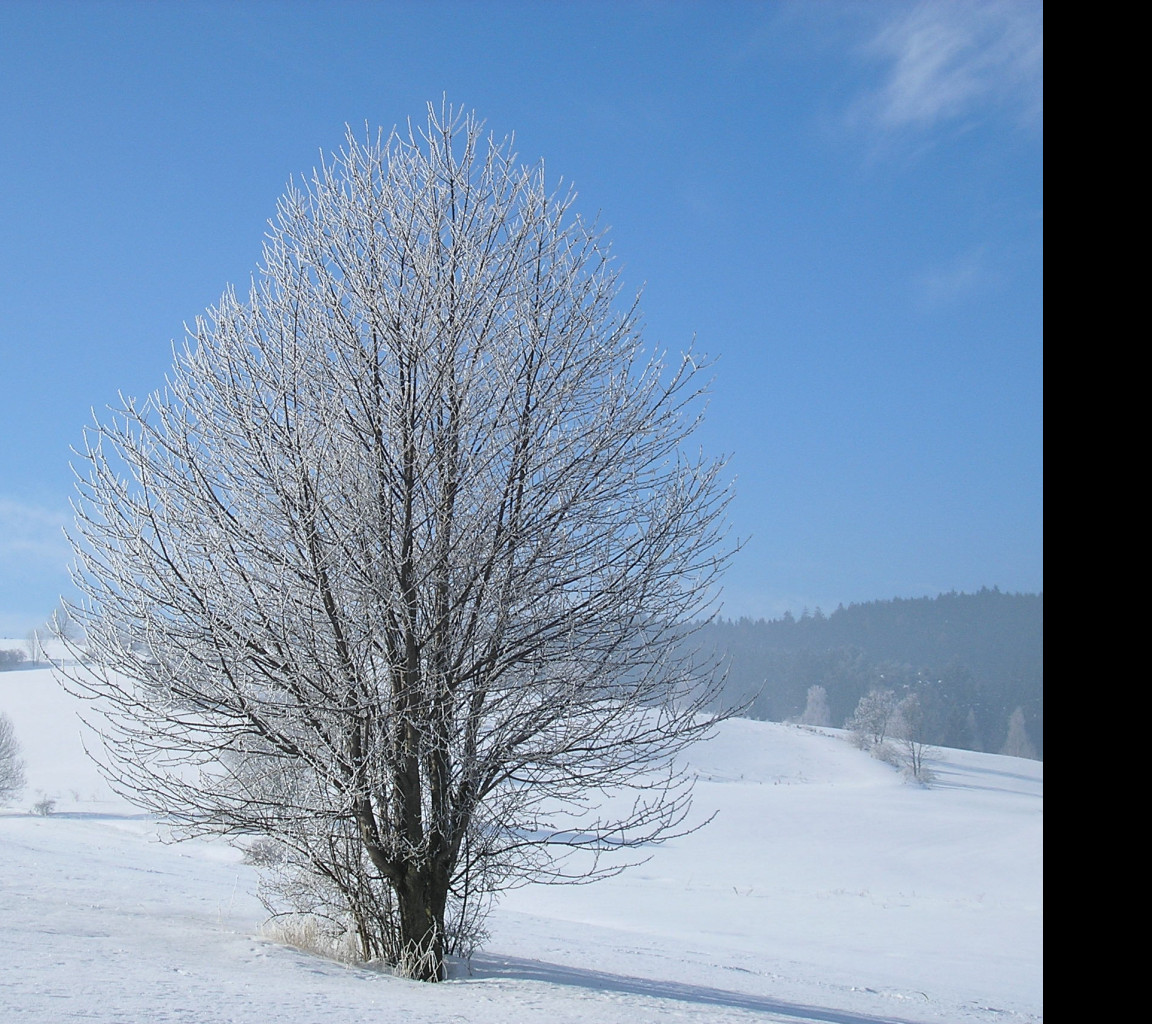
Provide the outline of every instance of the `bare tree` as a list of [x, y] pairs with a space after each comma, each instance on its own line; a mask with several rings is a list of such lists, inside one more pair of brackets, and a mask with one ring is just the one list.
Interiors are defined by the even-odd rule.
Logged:
[[19, 758], [20, 746], [16, 738], [11, 720], [5, 713], [0, 713], [0, 804], [8, 802], [19, 795], [26, 784], [23, 761]]
[[447, 926], [474, 918], [490, 893], [529, 877], [584, 879], [619, 866], [600, 857], [686, 828], [691, 785], [675, 756], [716, 721], [703, 711], [720, 692], [713, 669], [685, 641], [711, 607], [725, 560], [723, 463], [689, 451], [703, 392], [698, 360], [686, 356], [668, 366], [645, 351], [635, 303], [618, 309], [618, 284], [602, 234], [571, 214], [571, 195], [547, 191], [542, 167], [519, 166], [508, 142], [485, 139], [475, 117], [430, 110], [426, 128], [347, 141], [303, 186], [290, 185], [270, 229], [262, 266], [245, 302], [231, 291], [190, 330], [165, 391], [123, 405], [90, 429], [78, 478], [76, 579], [86, 599], [70, 613], [84, 634], [90, 663], [66, 669], [73, 688], [96, 700], [107, 717], [108, 771], [122, 790], [194, 831], [275, 837], [291, 865], [323, 883], [354, 919], [365, 955], [384, 957], [424, 980], [441, 978]]
[[45, 638], [52, 636], [62, 636], [73, 642], [73, 646], [82, 645], [84, 638], [81, 625], [73, 619], [67, 602], [61, 601], [48, 620], [45, 627], [38, 631], [41, 643]]
[[918, 692], [913, 691], [904, 697], [898, 704], [894, 731], [898, 737], [904, 758], [906, 775], [927, 786], [934, 780], [934, 774], [926, 761], [939, 752], [928, 744], [929, 726], [929, 715], [924, 701]]
[[41, 631], [36, 629], [31, 629], [25, 635], [24, 646], [34, 668], [44, 655]]

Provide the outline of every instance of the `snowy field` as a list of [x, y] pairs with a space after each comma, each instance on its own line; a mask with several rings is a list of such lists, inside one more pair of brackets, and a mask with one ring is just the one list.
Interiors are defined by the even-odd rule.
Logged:
[[[0, 711], [9, 714], [22, 747], [29, 784], [18, 802], [0, 812], [0, 1022], [243, 1022], [247, 1024], [393, 1024], [397, 1022], [632, 1024], [661, 1021], [868, 1024], [875, 1022], [1037, 1022], [1043, 1017], [1043, 764], [1034, 761], [945, 749], [932, 762], [938, 783], [924, 790], [850, 745], [839, 732], [740, 720], [730, 722], [695, 752], [698, 815], [718, 814], [708, 828], [654, 850], [648, 863], [593, 887], [527, 887], [505, 895], [490, 921], [491, 941], [470, 964], [453, 964], [453, 981], [429, 986], [316, 958], [262, 937], [266, 914], [254, 895], [257, 873], [225, 842], [164, 843], [164, 826], [111, 795], [85, 754], [75, 701], [41, 668], [0, 673]], [[29, 813], [45, 797], [56, 801], [50, 817]]]

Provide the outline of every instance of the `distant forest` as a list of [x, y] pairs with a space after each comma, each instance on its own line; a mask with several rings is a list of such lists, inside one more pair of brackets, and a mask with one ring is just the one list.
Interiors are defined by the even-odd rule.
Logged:
[[1043, 595], [1001, 593], [997, 588], [972, 594], [948, 593], [934, 598], [896, 599], [841, 606], [827, 616], [818, 609], [797, 619], [788, 613], [780, 620], [718, 620], [702, 628], [704, 645], [728, 656], [728, 676], [723, 698], [729, 705], [749, 702], [748, 717], [776, 721], [799, 719], [805, 712], [810, 687], [821, 686], [826, 692], [829, 724], [841, 727], [852, 714], [860, 698], [874, 688], [892, 689], [898, 698], [915, 691], [930, 714], [929, 742], [937, 745], [995, 752], [1003, 751], [1014, 712], [1020, 709], [1028, 740], [1043, 759]]

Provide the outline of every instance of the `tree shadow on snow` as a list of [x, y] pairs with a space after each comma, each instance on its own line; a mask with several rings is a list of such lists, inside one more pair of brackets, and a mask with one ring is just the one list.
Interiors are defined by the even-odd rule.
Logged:
[[690, 984], [620, 975], [517, 957], [477, 954], [470, 962], [470, 975], [476, 979], [503, 978], [577, 987], [590, 990], [640, 996], [708, 1006], [719, 1006], [777, 1015], [781, 1021], [812, 1022], [816, 1024], [914, 1024], [905, 1019], [792, 1003], [755, 995]]
[[1043, 797], [1043, 779], [1028, 774], [988, 768], [968, 766], [958, 767], [931, 760], [929, 764], [935, 777], [932, 788], [943, 789], [974, 790], [1009, 794], [1030, 797]]
[[122, 822], [155, 821], [157, 817], [149, 812], [82, 811], [74, 810], [57, 810], [53, 809], [45, 813], [34, 811], [12, 811], [9, 816], [54, 820], [70, 820]]

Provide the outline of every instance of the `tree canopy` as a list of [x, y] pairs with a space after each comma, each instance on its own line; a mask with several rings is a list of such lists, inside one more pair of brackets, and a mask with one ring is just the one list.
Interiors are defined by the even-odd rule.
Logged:
[[[690, 451], [701, 408], [703, 360], [685, 356], [666, 363], [645, 347], [636, 303], [623, 303], [604, 235], [572, 213], [573, 195], [548, 190], [542, 166], [520, 166], [508, 141], [485, 137], [477, 118], [443, 107], [418, 130], [355, 137], [280, 201], [257, 276], [245, 297], [231, 290], [193, 326], [164, 390], [123, 404], [90, 429], [78, 474], [77, 581], [86, 598], [69, 612], [84, 631], [85, 658], [70, 678], [105, 714], [109, 772], [124, 791], [188, 829], [269, 838], [281, 852], [281, 898], [354, 928], [365, 956], [385, 958], [416, 978], [436, 979], [490, 893], [528, 877], [585, 877], [618, 866], [596, 858], [684, 828], [691, 786], [675, 756], [714, 722], [714, 670], [686, 640], [710, 608], [725, 559], [723, 462]], [[567, 849], [592, 854], [571, 864], [556, 856]], [[632, 790], [622, 804], [604, 794]]]

